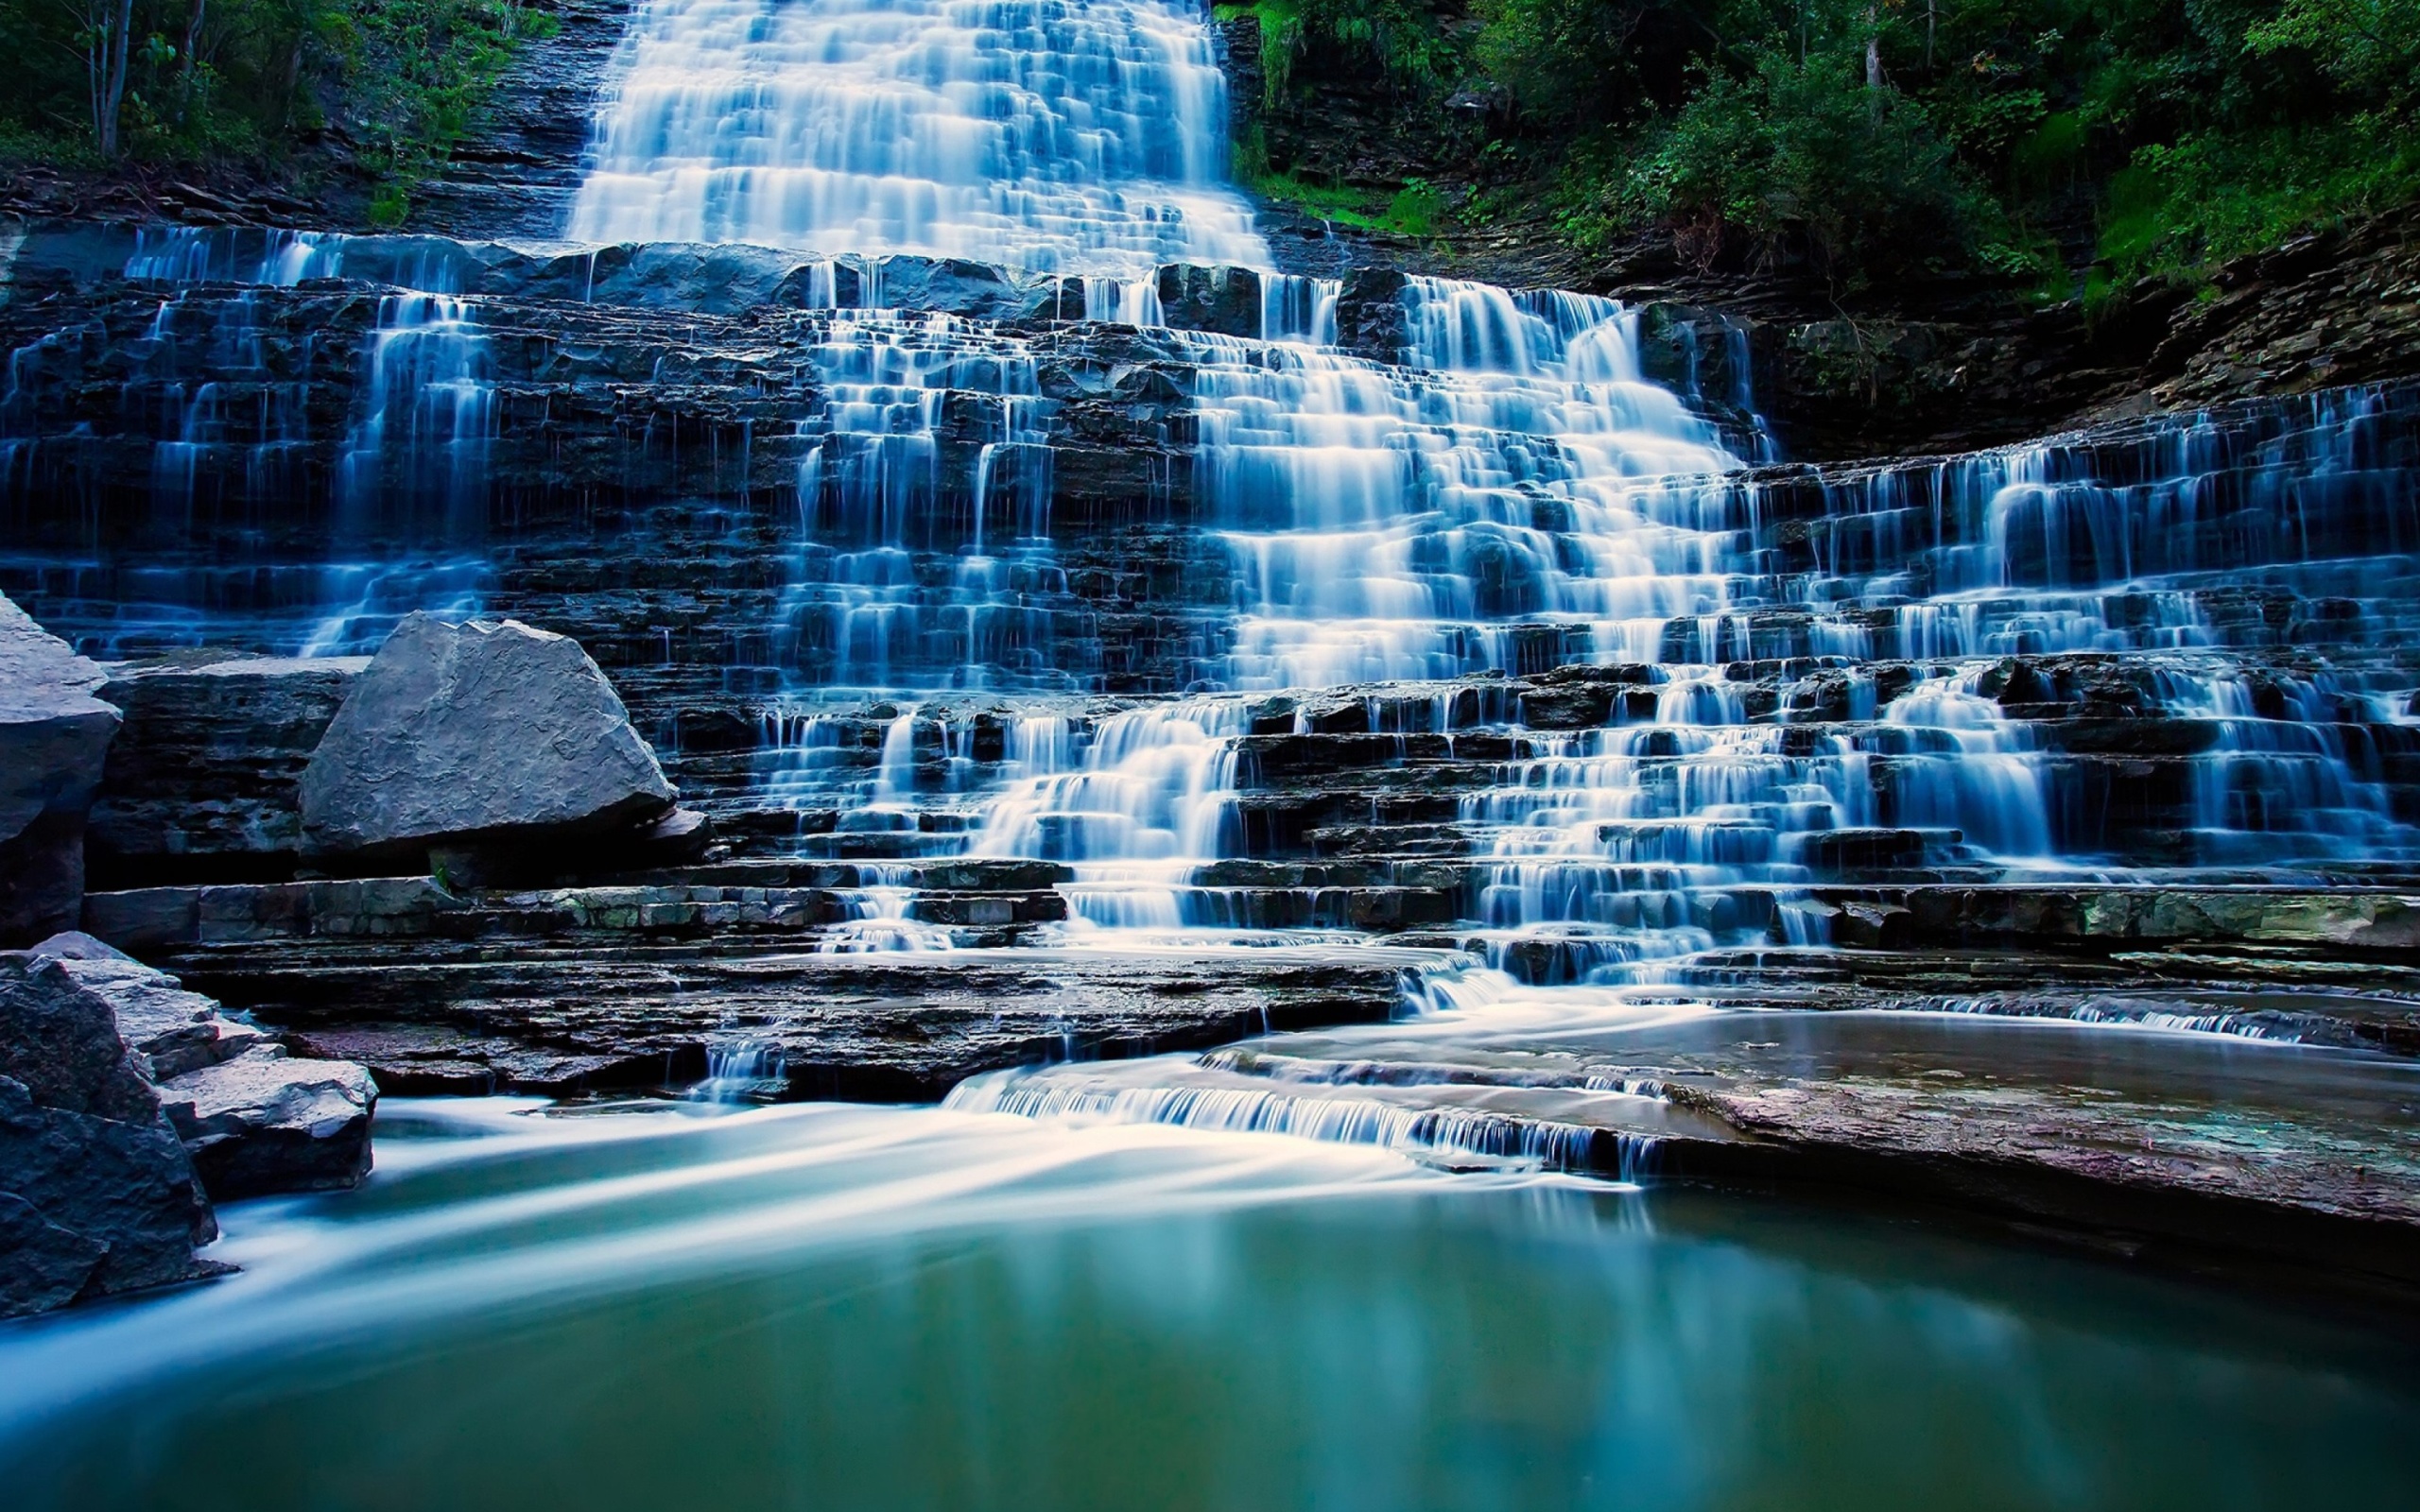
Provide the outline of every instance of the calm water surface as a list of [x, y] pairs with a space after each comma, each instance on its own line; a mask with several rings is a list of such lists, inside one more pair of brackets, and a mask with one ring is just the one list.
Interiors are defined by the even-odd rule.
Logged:
[[521, 1103], [397, 1103], [382, 1118], [381, 1175], [359, 1194], [235, 1207], [222, 1252], [249, 1268], [232, 1281], [0, 1332], [0, 1478], [10, 1508], [959, 1507], [1045, 1508], [2225, 1508], [2420, 1505], [2420, 1352], [2378, 1332], [1897, 1221], [1680, 1193], [1635, 1193], [1544, 1177], [1440, 1175], [1380, 1152], [1160, 1127], [1069, 1127], [939, 1111], [807, 1107], [717, 1117], [665, 1112], [543, 1116]]

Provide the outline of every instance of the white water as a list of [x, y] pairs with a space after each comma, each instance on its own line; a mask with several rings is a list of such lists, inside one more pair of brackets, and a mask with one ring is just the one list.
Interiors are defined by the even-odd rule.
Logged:
[[1226, 186], [1225, 88], [1198, 10], [1143, 0], [656, 0], [640, 12], [622, 44], [569, 232], [577, 240], [741, 242], [826, 250], [959, 257], [1029, 270], [1140, 275], [1167, 261], [1263, 266], [1269, 259], [1245, 203]]

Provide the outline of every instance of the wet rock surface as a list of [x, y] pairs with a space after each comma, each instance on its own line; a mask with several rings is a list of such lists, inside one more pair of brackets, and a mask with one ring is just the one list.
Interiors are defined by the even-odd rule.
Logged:
[[184, 1143], [205, 1192], [218, 1201], [274, 1193], [350, 1188], [369, 1174], [372, 1159], [371, 1125], [378, 1090], [362, 1065], [297, 1057], [255, 1024], [225, 1017], [217, 1003], [88, 936], [71, 933], [43, 942], [30, 953], [31, 959], [55, 962], [82, 994], [105, 1005], [136, 1070], [153, 1088], [158, 1107]]
[[77, 924], [85, 883], [85, 833], [91, 799], [101, 782], [104, 758], [119, 724], [118, 712], [93, 696], [103, 680], [100, 669], [44, 630], [12, 602], [0, 596], [0, 945], [24, 945]]
[[213, 1273], [195, 1253], [217, 1234], [215, 1219], [183, 1144], [114, 1025], [108, 999], [78, 982], [64, 960], [19, 954], [0, 957], [0, 1316], [44, 1311], [79, 1299], [162, 1285]]
[[291, 1057], [283, 1045], [263, 1044], [160, 1082], [161, 1105], [191, 1152], [197, 1172], [212, 1195], [220, 1201], [268, 1194], [353, 1188], [368, 1176], [372, 1162], [372, 1124], [378, 1090], [369, 1072], [355, 1061]]
[[1201, 1057], [1122, 1068], [1050, 1067], [973, 1101], [1030, 1111], [1196, 1122], [1205, 1100], [1225, 1100], [1225, 1127], [1364, 1128], [1369, 1136], [1450, 1166], [1531, 1160], [1610, 1176], [1867, 1191], [1942, 1203], [2079, 1237], [2102, 1249], [2190, 1267], [2294, 1266], [2306, 1284], [2410, 1302], [2420, 1276], [2420, 1067], [2404, 1058], [2263, 1042], [2229, 1034], [1863, 1009], [1807, 1013], [1755, 1006], [1659, 1008], [1639, 993], [1583, 1013], [1540, 999], [1533, 1013], [1439, 1018], [1391, 1031], [1279, 1037]]
[[977, 1072], [1070, 1057], [1116, 1058], [1224, 1042], [1269, 1028], [1383, 1020], [1401, 1009], [1408, 986], [1440, 964], [1436, 953], [1364, 948], [1255, 948], [1202, 951], [974, 950], [936, 955], [753, 954], [733, 946], [387, 947], [365, 941], [349, 947], [223, 947], [173, 956], [182, 978], [289, 1031], [310, 1054], [363, 1061], [389, 1093], [531, 1091], [561, 1095], [613, 1089], [681, 1089], [713, 1076], [749, 1084], [735, 1090], [767, 1097], [931, 1100]]

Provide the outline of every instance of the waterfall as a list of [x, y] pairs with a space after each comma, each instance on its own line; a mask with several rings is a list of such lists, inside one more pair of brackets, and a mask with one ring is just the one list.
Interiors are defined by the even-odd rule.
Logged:
[[1654, 977], [1706, 951], [1824, 944], [1842, 889], [2078, 877], [2376, 880], [2420, 863], [2414, 798], [2420, 389], [2391, 384], [2125, 421], [1967, 455], [1857, 464], [1784, 463], [1759, 410], [1746, 330], [1715, 313], [1372, 270], [1343, 280], [1280, 271], [1224, 164], [1225, 90], [1202, 15], [1171, 0], [649, 0], [619, 46], [568, 228], [577, 249], [226, 229], [144, 232], [116, 242], [127, 304], [16, 345], [0, 393], [0, 507], [49, 506], [48, 535], [0, 546], [0, 575], [90, 649], [116, 655], [186, 644], [358, 653], [409, 609], [524, 612], [589, 636], [650, 730], [722, 720], [717, 743], [675, 754], [729, 812], [741, 862], [828, 861], [816, 943], [848, 951], [962, 942], [918, 917], [923, 866], [993, 863], [1063, 893], [994, 936], [1320, 929], [1463, 946], [1534, 983]]
[[1063, 747], [1046, 761], [1026, 760], [1043, 770], [1011, 782], [991, 801], [974, 853], [991, 856], [1028, 856], [1074, 864], [1077, 881], [1065, 890], [1076, 917], [1098, 927], [1169, 930], [1189, 922], [1184, 898], [1194, 870], [1223, 853], [1236, 782], [1235, 738], [1250, 725], [1245, 705], [1236, 699], [1185, 699], [1113, 714], [1095, 730], [1080, 764], [1071, 768]]
[[1707, 507], [1721, 490], [1672, 480], [1721, 474], [1740, 467], [1713, 428], [1668, 391], [1640, 380], [1629, 314], [1613, 301], [1558, 295], [1521, 300], [1486, 286], [1418, 279], [1407, 297], [1422, 372], [1317, 351], [1191, 333], [1181, 336], [1198, 365], [1195, 390], [1199, 443], [1195, 486], [1234, 561], [1238, 618], [1230, 650], [1205, 673], [1230, 688], [1277, 688], [1448, 676], [1518, 664], [1517, 641], [1580, 648], [1550, 661], [1585, 659], [1587, 649], [1654, 639], [1671, 617], [1717, 612], [1729, 605], [1730, 535]]
[[738, 242], [865, 253], [906, 252], [979, 260], [1037, 271], [1143, 274], [1168, 261], [1262, 266], [1269, 258], [1245, 202], [1224, 185], [1226, 88], [1197, 9], [1148, 0], [998, 0], [979, 6], [923, 0], [653, 0], [635, 18], [619, 52], [569, 232], [579, 241]]

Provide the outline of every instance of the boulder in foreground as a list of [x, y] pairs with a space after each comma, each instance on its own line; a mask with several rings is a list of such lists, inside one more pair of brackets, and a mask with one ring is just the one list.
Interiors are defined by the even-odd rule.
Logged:
[[222, 1017], [215, 1001], [182, 988], [175, 977], [147, 967], [86, 936], [68, 934], [44, 942], [29, 954], [56, 959], [81, 990], [107, 1005], [137, 1069], [155, 1086], [160, 1107], [184, 1143], [206, 1191], [216, 1202], [277, 1193], [351, 1188], [367, 1176], [372, 1164], [371, 1125], [378, 1091], [368, 1071], [353, 1062], [292, 1057], [253, 1025]]
[[107, 1000], [79, 985], [63, 960], [37, 954], [0, 958], [0, 1317], [40, 1312], [77, 1300], [193, 1279], [218, 1269], [195, 1254], [217, 1234], [216, 1222], [186, 1149], [118, 1031]]
[[102, 669], [44, 630], [13, 603], [0, 595], [0, 946], [26, 943], [77, 925], [84, 888], [84, 837], [88, 811], [120, 717], [118, 711], [92, 696], [106, 681]]
[[375, 656], [330, 725], [300, 782], [304, 850], [328, 858], [422, 859], [431, 850], [486, 854], [539, 851], [562, 842], [591, 841], [651, 824], [671, 809], [675, 792], [602, 672], [575, 641], [511, 621], [450, 624], [424, 613], [407, 617]]

